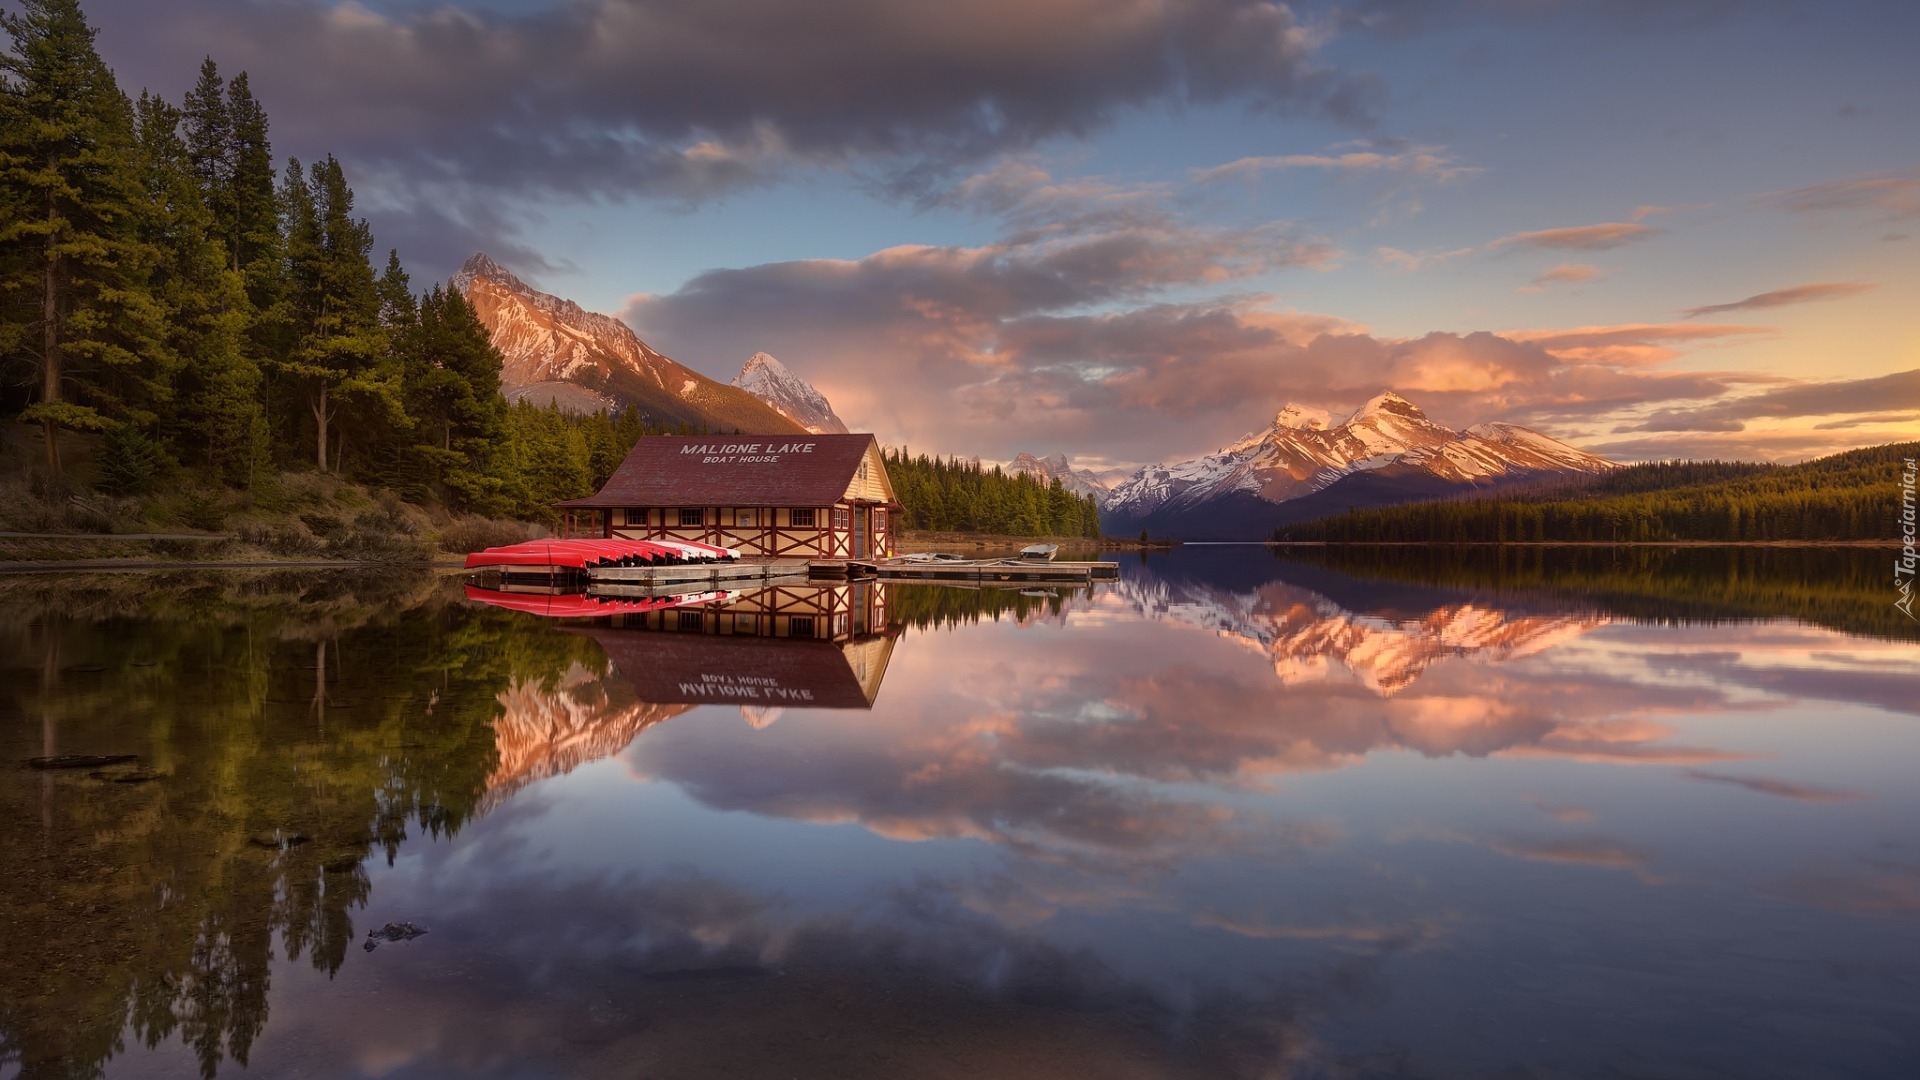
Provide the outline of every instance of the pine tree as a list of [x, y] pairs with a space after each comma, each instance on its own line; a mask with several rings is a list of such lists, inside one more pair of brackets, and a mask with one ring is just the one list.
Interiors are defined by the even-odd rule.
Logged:
[[313, 424], [316, 467], [324, 473], [339, 462], [333, 447], [336, 423], [357, 400], [384, 410], [398, 410], [398, 380], [381, 367], [389, 352], [380, 319], [380, 296], [368, 258], [373, 242], [366, 221], [352, 217], [353, 197], [338, 161], [330, 156], [303, 175], [297, 158], [290, 161], [280, 198], [287, 215], [285, 234], [289, 315], [293, 337], [291, 352], [280, 364], [282, 371], [302, 389]]
[[43, 425], [48, 471], [62, 474], [59, 433], [62, 428], [104, 430], [127, 417], [137, 421], [160, 387], [147, 362], [155, 353], [165, 317], [144, 288], [153, 253], [139, 241], [136, 204], [141, 194], [135, 161], [133, 109], [94, 48], [94, 34], [75, 0], [22, 0], [20, 13], [0, 13], [12, 50], [0, 56], [0, 301], [6, 305], [0, 348], [10, 361], [24, 362], [39, 387], [38, 400], [21, 418]]
[[227, 252], [213, 226], [214, 217], [193, 169], [191, 144], [181, 136], [183, 112], [145, 93], [136, 106], [139, 156], [145, 197], [142, 216], [145, 239], [161, 254], [150, 287], [168, 314], [167, 357], [177, 368], [173, 401], [158, 427], [173, 443], [174, 457], [205, 465], [226, 481], [248, 481], [263, 458], [258, 400], [260, 371], [245, 349], [245, 334], [251, 312], [239, 274], [227, 268]]

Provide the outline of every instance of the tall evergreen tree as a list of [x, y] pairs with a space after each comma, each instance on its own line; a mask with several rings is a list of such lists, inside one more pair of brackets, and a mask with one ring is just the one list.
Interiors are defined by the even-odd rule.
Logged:
[[168, 314], [167, 356], [178, 372], [173, 405], [158, 427], [174, 445], [176, 457], [212, 468], [223, 480], [246, 481], [265, 460], [258, 402], [259, 369], [244, 348], [250, 313], [240, 274], [228, 268], [226, 250], [213, 226], [214, 217], [193, 169], [191, 143], [181, 136], [182, 111], [145, 93], [136, 106], [139, 152], [146, 201], [142, 216], [147, 241], [161, 254], [150, 286]]
[[316, 466], [328, 472], [336, 421], [357, 395], [392, 404], [393, 389], [379, 367], [388, 350], [380, 320], [380, 297], [368, 258], [373, 242], [367, 223], [352, 216], [353, 196], [338, 161], [330, 156], [303, 175], [297, 158], [290, 161], [281, 197], [286, 211], [285, 239], [293, 346], [281, 369], [303, 389], [313, 425]]
[[106, 429], [123, 416], [137, 416], [154, 387], [152, 372], [143, 369], [162, 333], [163, 314], [144, 288], [152, 254], [140, 241], [135, 205], [141, 193], [135, 158], [133, 108], [94, 48], [95, 33], [75, 0], [22, 0], [20, 13], [0, 13], [11, 49], [0, 58], [0, 299], [7, 306], [0, 344], [9, 360], [29, 367], [39, 386], [38, 399], [21, 417], [43, 425], [49, 472], [61, 474], [60, 429]]
[[[187, 164], [217, 219], [224, 223], [231, 218], [227, 196], [231, 189], [233, 132], [224, 83], [212, 58], [208, 57], [203, 62], [197, 84], [185, 96], [182, 107]], [[224, 229], [215, 235], [229, 235]]]

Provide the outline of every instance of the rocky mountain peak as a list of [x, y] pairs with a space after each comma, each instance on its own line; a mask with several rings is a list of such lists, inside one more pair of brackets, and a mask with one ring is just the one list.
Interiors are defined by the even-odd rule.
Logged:
[[502, 355], [501, 390], [509, 400], [528, 400], [539, 405], [554, 404], [579, 412], [633, 408], [649, 422], [757, 434], [797, 433], [800, 427], [750, 394], [711, 379], [652, 349], [618, 318], [585, 310], [572, 301], [533, 289], [484, 253], [475, 253], [448, 282], [465, 297]]
[[785, 417], [815, 434], [843, 434], [849, 431], [834, 411], [826, 397], [804, 379], [797, 375], [771, 354], [761, 351], [751, 355], [731, 384], [751, 394]]
[[1289, 402], [1276, 414], [1273, 427], [1300, 430], [1323, 430], [1331, 426], [1331, 415], [1327, 410]]
[[1059, 479], [1066, 490], [1076, 495], [1093, 497], [1097, 504], [1104, 505], [1108, 492], [1108, 484], [1090, 469], [1073, 470], [1067, 456], [1063, 452], [1044, 458], [1022, 451], [1004, 467], [1009, 475], [1028, 475], [1043, 484], [1050, 484], [1053, 479]]
[[531, 291], [527, 285], [485, 253], [476, 253], [467, 259], [449, 280], [449, 287], [466, 294], [475, 280], [483, 278], [508, 285], [518, 291]]
[[1428, 417], [1418, 406], [1394, 391], [1388, 390], [1370, 399], [1346, 419], [1345, 423], [1350, 424], [1373, 417], [1384, 415], [1427, 421]]

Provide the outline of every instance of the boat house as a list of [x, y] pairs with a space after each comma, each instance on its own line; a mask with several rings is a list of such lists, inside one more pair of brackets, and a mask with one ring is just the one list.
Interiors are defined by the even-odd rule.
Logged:
[[874, 437], [869, 434], [823, 435], [643, 437], [596, 495], [558, 504], [572, 522], [577, 511], [598, 514], [598, 535], [606, 538], [689, 541], [724, 546], [747, 556], [842, 559], [880, 558], [893, 553], [895, 517], [900, 508]]

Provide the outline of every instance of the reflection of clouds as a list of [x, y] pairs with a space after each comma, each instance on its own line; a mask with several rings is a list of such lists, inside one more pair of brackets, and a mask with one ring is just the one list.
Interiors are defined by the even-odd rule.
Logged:
[[1538, 837], [1510, 836], [1489, 840], [1486, 846], [1500, 854], [1531, 861], [1569, 864], [1643, 873], [1649, 859], [1648, 854], [1631, 845], [1603, 837]]
[[1920, 922], [1920, 865], [1881, 858], [1858, 859], [1851, 872], [1797, 874], [1787, 879], [1783, 891], [1787, 899], [1849, 914], [1898, 919], [1903, 921]]
[[1866, 798], [1863, 794], [1851, 791], [1824, 788], [1759, 777], [1747, 777], [1690, 769], [1684, 773], [1688, 778], [1742, 787], [1756, 792], [1800, 801], [1828, 803], [1857, 801]]
[[773, 896], [693, 873], [595, 879], [563, 885], [454, 879], [430, 883], [415, 902], [438, 912], [434, 936], [460, 949], [460, 979], [445, 979], [425, 952], [375, 954], [363, 963], [377, 972], [379, 994], [334, 995], [317, 988], [279, 1011], [277, 1052], [315, 1058], [314, 1062], [266, 1058], [255, 1067], [282, 1072], [347, 1058], [370, 1074], [426, 1067], [438, 1073], [607, 1075], [1051, 1078], [1066, 1075], [1186, 1078], [1266, 1077], [1310, 1046], [1298, 1019], [1380, 991], [1376, 956], [1407, 945], [1351, 938], [1361, 954], [1254, 978], [1226, 977], [1195, 987], [1167, 986], [1124, 975], [1086, 949], [1052, 944], [978, 915], [925, 884], [894, 890], [848, 912], [807, 912]]
[[1554, 803], [1535, 796], [1526, 801], [1542, 813], [1562, 823], [1575, 824], [1591, 822], [1597, 817], [1592, 809], [1582, 806]]

